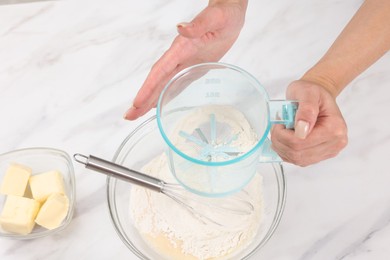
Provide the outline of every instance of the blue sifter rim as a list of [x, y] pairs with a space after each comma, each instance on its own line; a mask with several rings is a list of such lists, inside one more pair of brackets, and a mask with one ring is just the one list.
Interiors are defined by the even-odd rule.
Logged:
[[158, 100], [156, 112], [157, 122], [160, 133], [164, 140], [173, 151], [180, 156], [191, 162], [202, 165], [209, 166], [224, 166], [233, 164], [241, 161], [247, 158], [257, 151], [260, 148], [267, 137], [271, 127], [269, 107], [267, 105], [267, 126], [262, 136], [257, 143], [252, 149], [245, 153], [241, 155], [230, 160], [219, 162], [212, 162], [200, 160], [189, 156], [181, 151], [172, 143], [164, 130], [161, 115], [161, 104], [164, 96], [167, 91], [174, 81], [181, 77], [190, 71], [197, 68], [211, 66], [231, 69], [237, 71], [242, 74], [249, 79], [253, 81], [258, 88], [266, 98], [267, 103], [268, 105], [269, 98], [268, 94], [264, 88], [258, 80], [252, 75], [246, 71], [234, 65], [229, 64], [220, 62], [210, 62], [208, 63], [202, 63], [195, 65], [189, 67], [181, 71], [172, 78], [166, 85], [160, 95]]

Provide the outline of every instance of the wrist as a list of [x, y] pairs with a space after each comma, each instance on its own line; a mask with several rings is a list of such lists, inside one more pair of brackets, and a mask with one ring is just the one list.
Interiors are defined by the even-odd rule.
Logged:
[[248, 2], [248, 0], [209, 0], [209, 6], [219, 4], [226, 4], [228, 3], [233, 4], [237, 4], [241, 6], [242, 8], [246, 9]]
[[316, 66], [308, 70], [301, 78], [301, 80], [313, 83], [322, 87], [328, 92], [330, 93], [333, 98], [336, 98], [341, 92], [344, 87], [345, 86], [334, 78], [335, 74], [326, 70], [322, 69], [320, 64], [317, 64]]

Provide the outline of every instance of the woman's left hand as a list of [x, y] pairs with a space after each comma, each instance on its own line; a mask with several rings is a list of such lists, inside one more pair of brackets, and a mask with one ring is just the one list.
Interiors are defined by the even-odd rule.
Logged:
[[299, 104], [296, 115], [295, 130], [286, 129], [281, 125], [274, 125], [271, 131], [272, 148], [276, 151], [283, 160], [301, 166], [307, 166], [335, 156], [347, 145], [347, 126], [336, 102], [334, 97], [322, 86], [318, 84], [303, 80], [299, 80], [290, 84], [287, 90], [287, 98], [291, 100], [297, 100]]

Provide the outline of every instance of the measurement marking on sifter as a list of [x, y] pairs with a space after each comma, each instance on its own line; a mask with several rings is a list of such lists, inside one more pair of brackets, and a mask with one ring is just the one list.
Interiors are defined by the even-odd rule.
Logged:
[[205, 96], [207, 98], [219, 98], [220, 96], [220, 92], [207, 92]]
[[217, 78], [206, 78], [205, 80], [205, 84], [219, 84], [221, 83], [221, 79]]

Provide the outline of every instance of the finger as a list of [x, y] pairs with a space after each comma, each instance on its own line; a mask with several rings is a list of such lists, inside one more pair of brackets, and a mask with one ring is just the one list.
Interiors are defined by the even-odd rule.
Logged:
[[[347, 138], [344, 126], [341, 128], [336, 127], [333, 129], [321, 125], [315, 127], [310, 135], [304, 140], [296, 137], [292, 131], [275, 125], [272, 129], [271, 137], [273, 149], [286, 161], [299, 165], [304, 166], [326, 159], [331, 158], [338, 154], [347, 144]], [[334, 122], [331, 126], [336, 126], [338, 122]]]
[[177, 66], [177, 59], [173, 57], [172, 50], [168, 50], [153, 66], [146, 79], [143, 85], [140, 89], [133, 103], [133, 105], [137, 108], [150, 104], [155, 102], [155, 100], [150, 98], [154, 95], [153, 94], [157, 92], [159, 93], [170, 78], [173, 72]]
[[286, 162], [292, 163], [296, 165], [302, 166], [306, 166], [317, 163], [326, 159], [333, 158], [338, 154], [340, 150], [334, 148], [335, 143], [332, 141], [329, 143], [323, 143], [320, 145], [307, 149], [299, 151], [293, 151], [285, 147], [287, 149], [281, 148], [278, 149], [278, 155]]
[[287, 99], [297, 100], [299, 103], [295, 118], [295, 136], [301, 139], [305, 139], [309, 135], [316, 123], [320, 108], [320, 97], [319, 92], [314, 89], [309, 84], [293, 82], [289, 85], [287, 93]]
[[224, 19], [225, 19], [223, 11], [221, 8], [211, 7], [207, 7], [189, 23], [185, 22], [180, 23], [177, 25], [177, 29], [180, 35], [189, 38], [199, 38], [208, 32], [212, 32], [217, 30], [222, 27], [224, 23]]
[[167, 83], [182, 67], [179, 62], [187, 59], [188, 56], [193, 54], [193, 50], [188, 48], [189, 47], [184, 48], [186, 40], [179, 36], [174, 41], [171, 46], [153, 66], [144, 83], [138, 92], [131, 106], [124, 116], [125, 119], [133, 120], [144, 114], [156, 105], [159, 96], [162, 90]]
[[148, 79], [141, 88], [138, 93], [131, 106], [125, 113], [123, 117], [128, 120], [134, 120], [138, 118], [148, 112], [154, 105], [157, 101], [158, 96], [157, 98], [156, 93], [164, 86], [161, 84], [153, 84], [153, 82], [149, 82]]
[[[135, 107], [140, 107], [146, 104], [154, 103], [162, 90], [168, 81], [180, 70], [184, 68], [183, 63], [189, 63], [188, 61], [195, 54], [197, 50], [190, 44], [188, 39], [178, 36], [174, 41], [171, 46], [163, 55], [153, 66], [144, 84], [141, 88], [134, 102]], [[153, 99], [150, 99], [154, 93], [157, 96]]]
[[134, 120], [140, 117], [156, 106], [159, 96], [162, 90], [171, 77], [177, 72], [174, 70], [169, 77], [160, 80], [159, 84], [153, 84], [154, 81], [146, 80], [143, 86], [138, 93], [131, 107], [125, 112], [124, 118], [128, 120]]
[[[287, 155], [281, 154], [279, 154], [280, 158], [285, 162], [286, 162], [299, 166], [304, 167], [318, 163], [322, 161], [336, 157], [338, 154], [338, 152], [333, 153], [329, 153], [326, 149], [323, 149], [323, 151], [313, 149], [304, 153], [304, 152], [300, 153], [298, 158], [296, 153], [294, 158]], [[319, 155], [320, 152], [320, 157]]]
[[[339, 146], [337, 140], [329, 140], [326, 142], [318, 143], [315, 145], [305, 149], [300, 148], [299, 146], [293, 147], [288, 146], [284, 143], [279, 142], [276, 140], [272, 140], [272, 147], [285, 162], [289, 162], [301, 166], [305, 166], [319, 162], [323, 160], [331, 158], [336, 156], [340, 152]], [[306, 142], [304, 140], [298, 139], [302, 142]]]
[[[178, 65], [165, 79], [161, 79], [159, 84], [156, 85], [153, 89], [153, 91], [148, 91], [152, 88], [147, 89], [148, 79], [144, 84], [146, 90], [145, 92], [141, 89], [135, 99], [133, 105], [125, 112], [124, 119], [130, 120], [134, 120], [145, 114], [150, 110], [156, 107], [160, 95], [162, 91], [167, 84], [169, 80], [175, 76], [178, 72], [185, 68], [185, 66]], [[141, 98], [145, 97], [144, 102]]]
[[338, 136], [331, 132], [328, 128], [324, 126], [320, 126], [316, 127], [306, 139], [302, 139], [296, 136], [295, 130], [285, 129], [279, 125], [274, 125], [271, 130], [271, 137], [272, 143], [278, 144], [279, 143], [283, 144], [287, 147], [292, 150], [300, 150], [309, 149], [314, 147], [322, 143], [327, 142], [332, 139], [337, 140]]
[[151, 108], [149, 106], [145, 106], [141, 108], [137, 108], [133, 106], [126, 111], [126, 112], [124, 116], [124, 119], [130, 120], [134, 120], [140, 117], [148, 112]]

